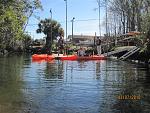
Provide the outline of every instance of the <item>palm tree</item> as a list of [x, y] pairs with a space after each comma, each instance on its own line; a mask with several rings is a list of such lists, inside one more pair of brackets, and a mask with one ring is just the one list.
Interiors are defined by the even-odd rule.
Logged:
[[46, 43], [45, 47], [50, 49], [50, 51], [53, 43], [53, 40], [57, 38], [55, 37], [62, 35], [60, 36], [64, 36], [64, 31], [62, 27], [61, 29], [61, 24], [55, 20], [47, 19], [43, 20], [42, 19], [38, 25], [39, 28], [35, 31], [38, 33], [44, 33], [46, 36]]

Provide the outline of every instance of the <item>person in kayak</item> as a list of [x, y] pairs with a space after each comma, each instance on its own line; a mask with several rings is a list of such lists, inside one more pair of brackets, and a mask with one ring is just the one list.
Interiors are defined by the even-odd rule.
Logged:
[[77, 53], [78, 56], [85, 56], [86, 55], [85, 52], [84, 48], [80, 48]]
[[101, 55], [101, 41], [99, 37], [97, 37], [96, 41], [97, 51], [98, 55]]
[[61, 53], [59, 54], [63, 54], [64, 45], [64, 41], [62, 37], [61, 35], [58, 41], [58, 54]]

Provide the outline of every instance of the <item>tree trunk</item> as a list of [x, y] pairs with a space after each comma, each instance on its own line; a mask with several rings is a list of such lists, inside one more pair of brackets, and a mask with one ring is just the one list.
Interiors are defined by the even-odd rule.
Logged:
[[125, 12], [123, 10], [123, 34], [125, 34], [125, 30], [126, 26], [125, 24], [126, 20]]
[[141, 20], [142, 22], [141, 18], [141, 14], [139, 13], [137, 13], [137, 30], [140, 31], [141, 31], [142, 27], [141, 29]]
[[122, 28], [122, 33], [125, 34], [125, 12], [123, 11], [121, 15]]
[[46, 42], [46, 51], [48, 54], [51, 53], [51, 46], [52, 48], [51, 43], [51, 36], [49, 32], [47, 33]]
[[135, 13], [136, 13], [135, 9], [136, 5], [135, 7], [136, 3], [136, 1], [135, 0], [131, 1], [133, 2], [132, 5], [132, 11], [131, 24], [131, 31], [135, 31]]
[[127, 21], [126, 25], [127, 23], [126, 28], [126, 32], [132, 31], [131, 30], [131, 13], [129, 9], [128, 8], [127, 17]]
[[135, 12], [133, 8], [133, 13], [131, 19], [131, 31], [135, 31]]
[[141, 6], [142, 2], [139, 2], [136, 10], [137, 18], [137, 29], [138, 31], [142, 31], [141, 24], [142, 19], [141, 18], [141, 13], [140, 9], [141, 11]]

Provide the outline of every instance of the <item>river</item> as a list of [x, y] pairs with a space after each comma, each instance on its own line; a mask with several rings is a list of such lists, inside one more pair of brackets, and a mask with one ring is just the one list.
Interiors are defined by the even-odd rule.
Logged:
[[44, 61], [37, 62], [33, 62], [30, 55], [13, 55], [5, 58], [0, 58], [0, 113], [150, 113], [150, 71], [145, 68], [144, 66], [135, 64], [130, 62], [126, 62], [114, 60], [90, 61], [61, 61], [55, 60], [46, 62]]

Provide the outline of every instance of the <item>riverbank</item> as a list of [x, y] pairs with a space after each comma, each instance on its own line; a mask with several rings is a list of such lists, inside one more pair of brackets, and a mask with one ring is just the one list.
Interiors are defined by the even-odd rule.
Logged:
[[103, 54], [107, 56], [112, 56], [117, 57], [117, 59], [125, 61], [130, 61], [141, 62], [147, 64], [149, 64], [150, 55], [148, 51], [147, 50], [142, 48], [143, 47], [131, 46], [120, 46], [122, 47], [117, 47], [111, 51], [107, 53]]
[[11, 49], [5, 50], [7, 49], [1, 49], [0, 51], [0, 55], [1, 57], [6, 56], [8, 56], [14, 54], [18, 54], [22, 53], [20, 54], [27, 53], [31, 53], [31, 51], [26, 51], [20, 48], [16, 49]]

